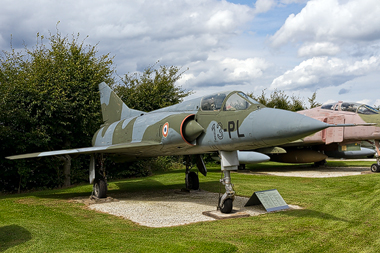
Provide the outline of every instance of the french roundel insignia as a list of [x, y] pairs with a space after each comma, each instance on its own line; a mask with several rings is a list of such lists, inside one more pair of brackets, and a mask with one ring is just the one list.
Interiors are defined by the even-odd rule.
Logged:
[[169, 124], [170, 123], [166, 122], [163, 127], [162, 129], [162, 133], [165, 138], [168, 136], [169, 126]]

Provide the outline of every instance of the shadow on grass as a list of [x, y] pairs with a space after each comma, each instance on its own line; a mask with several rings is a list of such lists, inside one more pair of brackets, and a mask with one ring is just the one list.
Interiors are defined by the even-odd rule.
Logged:
[[109, 194], [127, 192], [144, 192], [155, 191], [171, 189], [180, 189], [186, 186], [185, 185], [184, 183], [176, 184], [164, 184], [158, 181], [157, 180], [144, 178], [143, 180], [137, 182], [129, 181], [124, 181], [114, 182], [119, 189], [115, 190], [109, 190], [108, 192]]
[[303, 209], [299, 210], [295, 210], [283, 212], [284, 215], [291, 216], [297, 218], [311, 218], [327, 220], [331, 220], [345, 222], [349, 222], [351, 221], [341, 218], [337, 217], [333, 215], [317, 211], [313, 210], [306, 209]]
[[31, 234], [29, 231], [22, 227], [17, 225], [9, 225], [7, 226], [0, 227], [0, 252], [3, 252], [10, 248], [24, 243], [32, 239]]
[[[140, 192], [154, 192], [163, 190], [174, 189], [179, 189], [183, 188], [186, 184], [163, 184], [156, 180], [149, 178], [138, 178], [138, 180], [134, 179], [135, 180], [122, 180], [109, 183], [116, 185], [117, 190], [112, 188], [107, 191], [107, 196], [113, 197], [113, 195], [117, 195], [124, 194]], [[65, 189], [60, 189], [58, 190], [53, 190], [42, 193], [34, 194], [26, 194], [29, 195], [33, 195], [39, 198], [45, 198], [63, 200], [74, 199], [72, 198], [91, 196], [91, 189], [87, 192], [65, 192]]]
[[[112, 196], [114, 194], [126, 194], [129, 192], [133, 193], [138, 192], [146, 192], [173, 189], [181, 189], [185, 187], [185, 170], [172, 170], [170, 171], [160, 172], [154, 173], [154, 175], [146, 177], [132, 178], [116, 180], [110, 180], [109, 184], [113, 184], [117, 187], [109, 187], [108, 196]], [[66, 188], [47, 190], [37, 191], [19, 194], [9, 194], [1, 195], [0, 199], [4, 199], [17, 197], [34, 196], [38, 198], [45, 198], [61, 200], [77, 198], [78, 197], [90, 197], [92, 192], [92, 185], [81, 184], [79, 185], [74, 185]], [[172, 183], [168, 182], [164, 184], [158, 180], [154, 180], [154, 176], [164, 175], [162, 174], [178, 174], [178, 178], [183, 179], [183, 183]], [[209, 187], [209, 182], [201, 182], [201, 189], [204, 185], [208, 189], [217, 187]], [[212, 167], [208, 172], [215, 172], [220, 171], [220, 168]], [[220, 182], [215, 181], [217, 186]], [[192, 171], [197, 171], [195, 167]]]

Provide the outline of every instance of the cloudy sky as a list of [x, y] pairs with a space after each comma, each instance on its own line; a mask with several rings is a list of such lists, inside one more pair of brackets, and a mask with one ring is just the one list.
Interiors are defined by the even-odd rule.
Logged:
[[106, 0], [94, 0], [90, 1], [78, 0], [0, 0], [0, 50], [10, 51], [10, 40], [14, 48], [22, 48], [24, 44], [31, 48], [36, 44], [36, 33], [44, 35], [56, 32], [57, 22], [59, 31], [64, 35], [80, 34], [82, 38], [88, 37], [85, 42], [91, 45], [98, 45], [99, 55], [109, 53], [114, 57], [115, 67], [118, 75], [142, 70], [159, 60], [162, 65], [182, 67], [186, 72], [178, 83], [182, 88], [195, 91], [194, 97], [221, 90], [240, 90], [258, 95], [265, 89], [268, 95], [275, 89], [303, 98], [305, 102], [316, 90], [318, 102], [322, 103], [339, 100], [364, 102], [373, 105], [380, 105], [380, 50], [380, 4], [378, 0], [227, 0], [130, 0], [126, 1]]

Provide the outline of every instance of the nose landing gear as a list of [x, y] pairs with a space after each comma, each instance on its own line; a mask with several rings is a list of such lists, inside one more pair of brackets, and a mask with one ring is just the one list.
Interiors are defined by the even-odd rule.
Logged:
[[218, 206], [218, 210], [219, 210], [223, 213], [231, 213], [233, 208], [233, 202], [235, 198], [235, 192], [233, 189], [233, 184], [231, 183], [231, 179], [230, 172], [234, 170], [238, 170], [239, 163], [238, 158], [237, 151], [227, 152], [229, 151], [221, 151], [219, 152], [221, 159], [221, 169], [224, 175], [224, 177], [220, 180], [221, 184], [225, 186], [226, 191], [219, 200]]
[[233, 206], [233, 202], [235, 198], [235, 192], [233, 189], [233, 184], [231, 184], [230, 171], [227, 170], [222, 172], [224, 173], [224, 178], [222, 179], [220, 179], [221, 185], [222, 183], [225, 187], [226, 191], [219, 200], [218, 207], [222, 213], [231, 213]]

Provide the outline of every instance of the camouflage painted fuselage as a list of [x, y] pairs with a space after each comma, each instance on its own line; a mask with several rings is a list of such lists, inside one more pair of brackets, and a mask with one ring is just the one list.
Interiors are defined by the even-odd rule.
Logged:
[[[227, 151], [238, 150], [248, 150], [277, 145], [293, 141], [326, 127], [324, 123], [319, 122], [295, 113], [265, 107], [238, 91], [224, 92], [187, 101], [179, 104], [154, 111], [148, 113], [129, 109], [116, 95], [109, 87], [104, 84], [100, 88], [104, 125], [95, 133], [92, 143], [93, 147], [120, 146], [116, 156], [134, 159], [142, 157], [169, 155], [199, 154], [221, 150]], [[103, 153], [115, 153], [111, 149]]]

